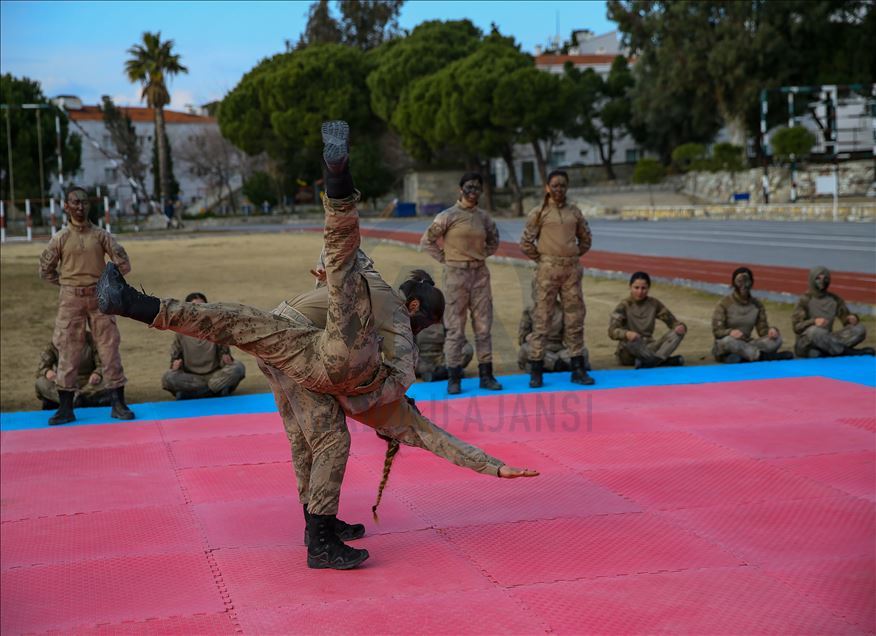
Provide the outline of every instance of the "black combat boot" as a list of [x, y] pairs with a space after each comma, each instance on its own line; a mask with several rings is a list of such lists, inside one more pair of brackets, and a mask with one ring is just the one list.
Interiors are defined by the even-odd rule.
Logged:
[[765, 352], [761, 352], [759, 359], [761, 361], [771, 361], [790, 360], [794, 358], [793, 353], [789, 352], [777, 352], [771, 353]]
[[97, 290], [98, 306], [101, 312], [108, 315], [119, 315], [137, 320], [151, 326], [160, 309], [160, 302], [158, 298], [142, 293], [127, 284], [117, 266], [113, 262], [108, 262], [105, 267], [97, 284]]
[[462, 369], [461, 365], [456, 367], [448, 367], [448, 384], [447, 393], [453, 395], [461, 393], [461, 387]]
[[663, 362], [662, 366], [672, 367], [677, 366], [683, 366], [685, 362], [683, 356], [679, 355], [674, 355], [669, 357]]
[[575, 356], [570, 359], [572, 371], [570, 381], [573, 383], [583, 385], [591, 385], [595, 384], [595, 380], [587, 373], [583, 356]]
[[76, 420], [73, 408], [74, 396], [74, 391], [59, 390], [59, 409], [48, 419], [48, 424], [52, 426], [65, 424]]
[[322, 124], [321, 133], [324, 146], [323, 151], [324, 170], [323, 171], [325, 190], [326, 195], [332, 199], [344, 199], [353, 195], [355, 191], [351, 173], [349, 169], [349, 125], [344, 121], [327, 121]]
[[116, 419], [125, 420], [131, 420], [135, 418], [134, 414], [128, 407], [125, 402], [124, 393], [124, 386], [112, 390], [111, 395], [111, 403], [112, 407], [111, 412], [111, 417]]
[[870, 347], [855, 348], [851, 347], [845, 347], [844, 351], [842, 355], [847, 356], [872, 356], [876, 355], [876, 351], [874, 348]]
[[478, 367], [480, 383], [479, 385], [481, 389], [496, 390], [502, 390], [502, 386], [493, 375], [493, 366], [491, 362], [486, 363], [480, 363]]
[[41, 397], [41, 410], [56, 410], [60, 406], [59, 403]]
[[345, 570], [354, 568], [366, 560], [370, 554], [366, 550], [353, 548], [346, 545], [338, 539], [335, 529], [336, 519], [335, 515], [322, 515], [310, 514], [307, 530], [308, 534], [307, 561], [308, 567], [315, 569], [330, 569]]
[[[349, 524], [335, 517], [335, 534], [340, 541], [349, 541], [362, 538], [365, 534], [365, 526], [362, 524]], [[304, 503], [303, 508], [306, 525], [304, 535], [304, 541], [305, 545], [309, 545], [309, 536], [308, 529], [312, 515], [308, 511], [308, 506]]]
[[530, 374], [529, 388], [541, 388], [543, 385], [543, 373], [544, 365], [543, 360], [536, 360], [538, 361], [529, 360]]

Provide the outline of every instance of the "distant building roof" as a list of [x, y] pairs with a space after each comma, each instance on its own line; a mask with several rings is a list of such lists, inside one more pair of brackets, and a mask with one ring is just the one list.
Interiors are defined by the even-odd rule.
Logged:
[[[168, 110], [164, 109], [165, 122], [171, 124], [202, 123], [200, 124], [215, 123], [215, 118], [194, 114]], [[104, 111], [98, 106], [83, 105], [80, 110], [66, 110], [68, 116], [75, 121], [87, 121], [102, 120]], [[119, 106], [118, 108], [135, 122], [154, 122], [154, 109], [147, 107], [131, 107]]]

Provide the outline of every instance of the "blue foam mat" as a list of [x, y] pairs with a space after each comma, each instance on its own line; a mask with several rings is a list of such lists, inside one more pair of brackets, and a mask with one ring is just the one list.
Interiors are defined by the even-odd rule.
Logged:
[[[569, 373], [545, 374], [545, 386], [541, 389], [530, 389], [528, 385], [529, 376], [522, 374], [498, 377], [504, 388], [502, 394], [511, 394], [544, 391], [587, 391], [639, 387], [746, 381], [819, 376], [876, 388], [876, 357], [844, 357], [829, 359], [813, 359], [730, 365], [711, 365], [640, 370], [608, 370], [590, 372], [597, 384], [588, 388], [569, 382]], [[144, 403], [132, 405], [138, 420], [161, 420], [210, 416], [274, 412], [276, 408], [272, 395], [267, 393], [195, 400]], [[497, 395], [497, 392], [479, 389], [477, 378], [465, 378], [462, 383], [463, 392], [455, 396], [446, 395], [446, 382], [424, 383], [418, 382], [409, 389], [408, 395], [419, 401], [455, 399], [486, 395]], [[0, 412], [0, 431], [47, 428], [52, 411]], [[110, 407], [76, 409], [76, 422], [64, 426], [119, 423], [110, 417]]]

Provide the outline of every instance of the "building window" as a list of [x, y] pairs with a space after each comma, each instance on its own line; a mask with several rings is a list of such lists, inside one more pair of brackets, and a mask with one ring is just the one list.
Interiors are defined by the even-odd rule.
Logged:
[[105, 182], [108, 184], [115, 183], [118, 179], [118, 169], [116, 168], [108, 167], [104, 169], [105, 175]]
[[564, 164], [566, 160], [566, 151], [553, 151], [551, 154], [551, 164], [556, 167]]
[[626, 149], [626, 163], [634, 163], [637, 161], [638, 149]]

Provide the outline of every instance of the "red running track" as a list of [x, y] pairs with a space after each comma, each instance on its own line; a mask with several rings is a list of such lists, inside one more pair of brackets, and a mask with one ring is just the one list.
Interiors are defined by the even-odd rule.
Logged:
[[538, 479], [506, 481], [470, 473], [416, 449], [404, 448], [398, 457], [376, 524], [369, 515], [382, 469], [384, 444], [371, 432], [351, 422], [353, 443], [341, 507], [344, 518], [366, 522], [369, 534], [358, 543], [373, 554], [363, 568], [349, 572], [307, 570], [288, 444], [276, 414], [240, 415], [2, 432], [2, 512], [0, 626], [4, 635], [57, 631], [89, 634], [512, 633], [861, 634], [876, 631], [876, 487], [874, 389], [822, 377], [549, 394], [502, 395], [421, 404], [436, 421], [507, 462], [541, 469]]
[[[730, 275], [735, 267], [746, 263], [730, 263], [718, 261], [626, 254], [592, 250], [581, 259], [586, 267], [601, 270], [622, 272], [631, 274], [635, 271], [647, 271], [654, 277], [686, 279], [701, 282], [729, 285]], [[749, 264], [755, 272], [756, 284], [759, 290], [798, 295], [808, 290], [808, 269]], [[862, 273], [832, 272], [831, 290], [850, 302], [874, 304], [876, 300], [876, 276]], [[387, 239], [414, 244], [419, 242], [421, 234], [415, 232], [386, 230], [375, 228], [361, 228], [362, 236]], [[517, 244], [502, 240], [497, 255], [505, 257], [527, 259]]]

